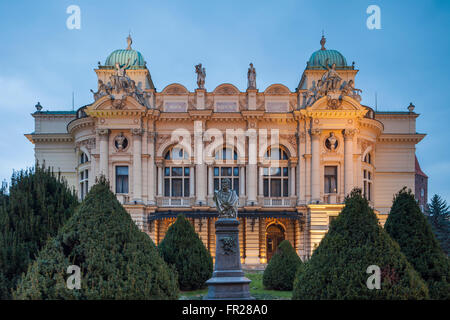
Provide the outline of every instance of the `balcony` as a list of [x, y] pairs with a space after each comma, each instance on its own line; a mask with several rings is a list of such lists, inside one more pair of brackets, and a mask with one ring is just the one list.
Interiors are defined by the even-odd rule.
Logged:
[[295, 205], [295, 201], [288, 197], [278, 197], [276, 198], [264, 198], [263, 201], [263, 206], [266, 207], [290, 207]]
[[161, 199], [160, 198], [160, 203], [158, 203], [159, 206], [164, 207], [190, 207], [191, 205], [191, 199], [187, 197], [176, 198], [172, 197], [165, 197]]

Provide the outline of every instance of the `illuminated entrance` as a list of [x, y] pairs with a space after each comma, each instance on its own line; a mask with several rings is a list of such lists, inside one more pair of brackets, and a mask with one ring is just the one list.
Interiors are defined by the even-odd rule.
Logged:
[[285, 232], [283, 227], [279, 224], [273, 224], [267, 227], [266, 234], [267, 256], [267, 261], [270, 261], [271, 258], [276, 251], [279, 245], [285, 238]]

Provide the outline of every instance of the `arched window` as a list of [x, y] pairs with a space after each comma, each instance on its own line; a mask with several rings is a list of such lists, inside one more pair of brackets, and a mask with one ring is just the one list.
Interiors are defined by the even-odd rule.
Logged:
[[238, 157], [236, 151], [231, 148], [224, 147], [215, 153], [216, 164], [213, 169], [214, 183], [214, 190], [218, 190], [222, 188], [221, 187], [223, 179], [228, 178], [231, 182], [231, 186], [236, 192], [239, 196], [239, 168], [237, 165], [237, 161]]
[[188, 160], [188, 154], [182, 148], [174, 147], [167, 152], [165, 156], [164, 179], [164, 197], [190, 197], [190, 167], [179, 163], [172, 163], [173, 160]]
[[81, 152], [79, 162], [81, 164], [83, 164], [89, 161], [87, 155], [83, 152]]
[[364, 158], [363, 161], [364, 162], [370, 164], [372, 164], [372, 158], [370, 153], [367, 153]]
[[287, 154], [285, 150], [281, 148], [271, 148], [267, 150], [265, 155], [265, 159], [269, 161], [278, 161], [278, 165], [276, 167], [272, 167], [274, 166], [263, 168], [263, 189], [264, 197], [289, 197], [289, 177], [288, 162], [288, 158]]

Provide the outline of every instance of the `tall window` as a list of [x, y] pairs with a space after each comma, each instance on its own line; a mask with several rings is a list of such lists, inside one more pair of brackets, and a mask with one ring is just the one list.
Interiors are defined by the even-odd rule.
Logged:
[[363, 194], [365, 198], [369, 201], [373, 200], [372, 199], [372, 175], [371, 171], [367, 170], [363, 170]]
[[325, 166], [324, 171], [324, 193], [328, 194], [337, 193], [337, 166]]
[[214, 190], [218, 190], [222, 188], [221, 187], [223, 179], [228, 178], [231, 182], [231, 188], [235, 190], [239, 196], [239, 168], [237, 165], [237, 152], [230, 148], [223, 148], [216, 152], [215, 157], [217, 166], [214, 167], [214, 173], [213, 171], [214, 179]]
[[167, 152], [165, 156], [166, 161], [164, 171], [164, 197], [190, 197], [190, 167], [178, 163], [176, 164], [172, 163], [173, 160], [188, 160], [188, 155], [182, 148], [174, 147]]
[[125, 194], [129, 192], [129, 184], [128, 179], [129, 173], [128, 166], [116, 166], [116, 193], [121, 193]]
[[87, 169], [80, 172], [80, 193], [81, 199], [82, 201], [88, 192], [88, 187], [89, 189], [88, 182], [89, 176], [88, 172], [89, 172]]
[[164, 167], [164, 197], [189, 197], [190, 169], [189, 167]]
[[284, 149], [278, 148], [271, 148], [266, 151], [265, 158], [267, 160], [278, 160], [278, 167], [269, 167], [263, 169], [263, 192], [265, 197], [288, 197], [289, 193], [289, 181], [288, 158], [287, 154]]

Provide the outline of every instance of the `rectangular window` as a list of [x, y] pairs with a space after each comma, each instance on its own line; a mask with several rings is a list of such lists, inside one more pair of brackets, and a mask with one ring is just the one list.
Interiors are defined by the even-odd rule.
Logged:
[[337, 193], [337, 166], [325, 166], [324, 171], [324, 192], [329, 194], [332, 193]]
[[128, 166], [116, 166], [116, 193], [128, 193]]

